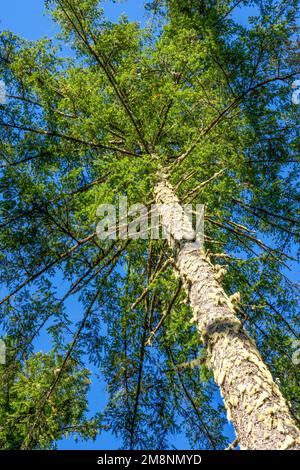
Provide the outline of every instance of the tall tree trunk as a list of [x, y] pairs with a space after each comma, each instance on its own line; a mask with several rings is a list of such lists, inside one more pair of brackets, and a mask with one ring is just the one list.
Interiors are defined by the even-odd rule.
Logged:
[[[265, 365], [253, 340], [249, 337], [235, 313], [234, 298], [227, 296], [217, 279], [217, 272], [199, 244], [189, 241], [193, 232], [192, 224], [188, 219], [183, 217], [183, 210], [173, 189], [167, 180], [167, 176], [163, 175], [155, 188], [156, 203], [165, 205], [160, 210], [165, 228], [170, 234], [169, 244], [174, 244], [174, 239], [178, 239], [179, 220], [183, 223], [182, 231], [189, 235], [189, 240], [178, 242], [176, 252], [176, 266], [187, 289], [191, 306], [194, 314], [193, 320], [197, 323], [199, 332], [206, 346], [209, 364], [213, 371], [215, 380], [219, 386], [227, 411], [228, 419], [233, 422], [241, 449], [272, 449], [276, 450], [295, 449], [300, 449], [300, 432], [292, 418], [286, 402], [266, 365]], [[166, 205], [172, 205], [170, 211]]]

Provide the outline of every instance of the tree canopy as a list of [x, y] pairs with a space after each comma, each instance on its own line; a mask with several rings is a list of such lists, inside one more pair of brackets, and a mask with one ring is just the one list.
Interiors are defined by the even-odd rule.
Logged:
[[[1, 305], [1, 320], [5, 333], [14, 339], [14, 373], [3, 373], [3, 380], [11, 390], [8, 409], [0, 412], [0, 423], [6, 423], [7, 431], [0, 424], [0, 443], [5, 448], [37, 448], [51, 446], [63, 431], [63, 427], [80, 425], [86, 406], [88, 364], [98, 368], [106, 381], [109, 398], [98, 425], [109, 429], [122, 440], [124, 448], [153, 449], [169, 448], [173, 434], [185, 432], [191, 446], [220, 450], [228, 444], [223, 429], [227, 417], [217, 397], [217, 387], [205, 363], [206, 349], [191, 321], [191, 310], [183, 285], [172, 266], [172, 253], [165, 240], [98, 240], [96, 232], [98, 206], [106, 203], [117, 204], [118, 198], [126, 195], [130, 204], [142, 203], [149, 207], [153, 201], [153, 187], [158, 172], [166, 171], [182, 203], [205, 204], [205, 247], [214, 261], [227, 270], [223, 282], [228, 294], [240, 293], [239, 317], [255, 341], [289, 403], [295, 419], [299, 422], [299, 365], [292, 361], [293, 339], [299, 338], [298, 284], [292, 274], [299, 259], [299, 106], [292, 102], [292, 84], [299, 76], [298, 1], [157, 0], [146, 4], [149, 19], [145, 27], [122, 16], [116, 24], [106, 18], [99, 0], [50, 0], [45, 3], [61, 30], [59, 38], [28, 42], [5, 30], [0, 37], [0, 73], [7, 86], [7, 103], [0, 105], [1, 206], [1, 282], [6, 286]], [[53, 353], [34, 353], [35, 340], [44, 331], [51, 337]], [[255, 13], [244, 26], [233, 18], [237, 7], [255, 6]], [[45, 419], [49, 429], [39, 442], [36, 436]], [[66, 44], [74, 51], [67, 56], [61, 49]], [[38, 400], [40, 383], [46, 400]], [[72, 373], [68, 367], [69, 360], [76, 362]], [[71, 305], [80, 306], [80, 319]], [[50, 371], [60, 368], [58, 377]]]

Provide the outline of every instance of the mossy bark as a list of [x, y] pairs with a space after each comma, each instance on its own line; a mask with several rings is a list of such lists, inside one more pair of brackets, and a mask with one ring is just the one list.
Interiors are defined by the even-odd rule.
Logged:
[[[264, 363], [254, 342], [247, 334], [236, 314], [233, 299], [227, 296], [218, 279], [218, 275], [199, 243], [190, 241], [193, 229], [189, 220], [183, 217], [183, 210], [173, 189], [168, 182], [166, 177], [162, 176], [155, 188], [156, 203], [165, 205], [162, 212], [163, 223], [170, 235], [169, 242], [172, 246], [176, 245], [176, 266], [188, 291], [190, 303], [199, 332], [207, 348], [208, 360], [216, 382], [219, 386], [227, 411], [228, 419], [233, 422], [241, 449], [284, 450], [300, 449], [300, 432], [293, 420], [287, 404], [269, 370]], [[184, 225], [180, 227], [181, 233], [189, 233], [188, 240], [175, 242], [178, 237], [179, 223], [174, 223], [174, 220]], [[172, 208], [168, 214], [167, 203]]]

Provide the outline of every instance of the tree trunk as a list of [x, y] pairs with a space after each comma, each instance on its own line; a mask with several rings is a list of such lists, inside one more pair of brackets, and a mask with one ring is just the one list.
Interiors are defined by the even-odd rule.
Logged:
[[[199, 244], [191, 242], [189, 235], [188, 239], [177, 243], [176, 256], [176, 266], [188, 292], [190, 302], [198, 329], [207, 349], [208, 362], [213, 371], [215, 380], [219, 386], [227, 412], [228, 420], [233, 422], [241, 449], [265, 449], [284, 450], [300, 449], [300, 432], [293, 421], [287, 404], [267, 367], [264, 363], [254, 342], [247, 334], [235, 313], [234, 300], [238, 298], [238, 294], [229, 298], [221, 287], [216, 270]], [[167, 181], [167, 177], [163, 174], [155, 188], [156, 204], [172, 204], [170, 212], [166, 205], [160, 211], [165, 229], [170, 235], [169, 243], [173, 246], [177, 237], [178, 224], [173, 220], [182, 221], [181, 231], [190, 235], [193, 231], [191, 222], [182, 216], [183, 210], [173, 189]]]

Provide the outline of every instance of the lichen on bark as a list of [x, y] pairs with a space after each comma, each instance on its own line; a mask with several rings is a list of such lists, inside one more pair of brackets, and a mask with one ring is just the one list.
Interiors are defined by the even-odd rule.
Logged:
[[[228, 420], [233, 422], [241, 449], [276, 450], [300, 450], [300, 432], [293, 420], [286, 401], [263, 360], [253, 340], [249, 337], [236, 313], [236, 304], [239, 300], [239, 292], [229, 298], [220, 283], [220, 277], [216, 276], [219, 270], [215, 268], [202, 246], [189, 238], [176, 243], [176, 233], [169, 233], [169, 242], [175, 250], [175, 260], [178, 271], [187, 289], [193, 313], [192, 322], [196, 322], [200, 336], [205, 340], [209, 365], [213, 371], [215, 381], [219, 386], [227, 413]], [[178, 227], [174, 222], [174, 218], [186, 225], [181, 228], [181, 232], [191, 234], [193, 229], [190, 221], [183, 217], [183, 209], [166, 175], [161, 175], [154, 190], [157, 205], [164, 204], [164, 210], [162, 214], [162, 223], [167, 227]], [[169, 215], [165, 208], [168, 203], [173, 208]]]

